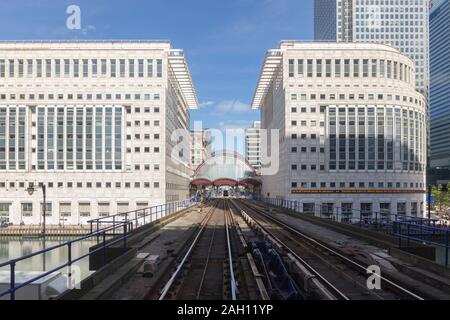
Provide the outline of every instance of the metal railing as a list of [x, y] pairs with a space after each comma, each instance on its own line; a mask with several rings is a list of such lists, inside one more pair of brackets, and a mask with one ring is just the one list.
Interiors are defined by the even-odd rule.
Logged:
[[327, 204], [315, 205], [312, 210], [305, 210], [301, 206], [301, 202], [292, 200], [286, 200], [274, 198], [261, 198], [260, 201], [297, 212], [338, 222], [355, 225], [364, 228], [372, 228], [387, 233], [393, 234], [393, 222], [404, 222], [431, 227], [440, 227], [445, 229], [449, 229], [447, 227], [438, 225], [438, 220], [424, 218], [417, 216], [411, 216], [404, 214], [393, 214], [387, 211], [362, 210], [345, 208]]
[[273, 198], [260, 198], [259, 200], [274, 206], [283, 208], [304, 214], [307, 214], [341, 223], [344, 223], [358, 226], [362, 228], [369, 228], [374, 229], [379, 232], [383, 232], [389, 234], [398, 238], [399, 248], [403, 246], [403, 240], [406, 240], [407, 247], [410, 247], [410, 242], [413, 241], [434, 246], [445, 248], [445, 265], [449, 266], [450, 234], [450, 228], [445, 225], [439, 224], [437, 219], [431, 219], [414, 216], [408, 216], [405, 214], [392, 214], [386, 211], [382, 212], [374, 211], [365, 211], [361, 210], [344, 208], [325, 204], [319, 205], [309, 212], [300, 209], [300, 202], [296, 201]]
[[[0, 298], [10, 294], [10, 300], [15, 300], [16, 296], [16, 291], [27, 286], [64, 268], [69, 268], [68, 276], [71, 277], [71, 268], [73, 264], [95, 253], [102, 251], [103, 253], [103, 266], [106, 262], [106, 249], [122, 241], [123, 245], [124, 253], [127, 249], [127, 236], [131, 233], [130, 222], [122, 222], [122, 223], [114, 225], [70, 241], [65, 242], [27, 255], [1, 263], [0, 264], [0, 269], [9, 265], [10, 273], [10, 288], [4, 292], [0, 292]], [[67, 260], [62, 264], [47, 271], [45, 270], [40, 274], [19, 284], [16, 284], [16, 266], [19, 262], [36, 257], [61, 248], [67, 248]], [[98, 248], [78, 257], [72, 257], [72, 248], [74, 244], [94, 237], [102, 237], [103, 245]], [[113, 239], [107, 240], [113, 233], [117, 236]], [[116, 231], [119, 227], [122, 230], [120, 236]]]
[[400, 222], [396, 221], [393, 228], [394, 235], [398, 237], [399, 244], [399, 248], [403, 248], [403, 241], [401, 240], [406, 240], [406, 247], [409, 248], [410, 246], [410, 242], [413, 241], [440, 247], [445, 248], [444, 258], [445, 266], [449, 266], [450, 236], [450, 228], [440, 228], [432, 227], [424, 225], [418, 225], [413, 223], [407, 222]]
[[90, 224], [90, 232], [98, 231], [105, 227], [122, 223], [123, 222], [131, 222], [132, 230], [155, 221], [159, 220], [172, 214], [197, 204], [190, 199], [187, 200], [178, 201], [150, 207], [119, 213], [114, 215], [97, 218], [86, 222]]
[[[73, 264], [96, 253], [102, 252], [102, 265], [106, 264], [106, 249], [119, 243], [123, 243], [124, 253], [128, 249], [127, 244], [127, 239], [133, 230], [146, 224], [148, 224], [195, 205], [191, 200], [185, 200], [131, 211], [110, 216], [102, 217], [88, 221], [90, 224], [90, 233], [81, 237], [11, 260], [0, 263], [0, 269], [9, 266], [10, 280], [10, 285], [8, 290], [0, 293], [0, 298], [9, 295], [11, 300], [15, 300], [17, 290], [25, 287], [64, 268], [69, 268], [68, 276], [71, 277], [71, 268]], [[17, 263], [40, 256], [44, 256], [51, 251], [62, 249], [67, 247], [67, 260], [60, 265], [47, 271], [45, 270], [40, 274], [19, 284], [16, 284], [16, 267]], [[72, 257], [72, 249], [74, 244], [83, 241], [97, 238], [97, 244], [103, 244], [87, 253], [78, 257]]]

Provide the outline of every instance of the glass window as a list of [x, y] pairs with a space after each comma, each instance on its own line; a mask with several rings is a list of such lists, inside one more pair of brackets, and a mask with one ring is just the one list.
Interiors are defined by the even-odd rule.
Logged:
[[42, 77], [42, 61], [41, 59], [37, 59], [36, 62], [37, 65], [36, 70], [37, 68], [36, 72], [36, 76], [38, 77]]
[[354, 59], [353, 62], [353, 77], [359, 77], [360, 73], [359, 66], [359, 61], [358, 59]]
[[14, 59], [10, 59], [9, 62], [9, 77], [11, 77], [11, 78], [15, 76], [15, 61]]
[[153, 77], [153, 59], [147, 59], [147, 77], [149, 78]]
[[113, 125], [112, 121], [113, 113], [113, 109], [109, 107], [108, 107], [106, 108], [105, 109], [105, 169], [108, 170], [112, 170], [113, 168], [113, 156], [112, 152], [113, 144], [112, 129]]
[[90, 107], [85, 109], [86, 115], [86, 138], [85, 149], [86, 169], [88, 170], [92, 170], [93, 168], [93, 109], [94, 108]]
[[377, 76], [377, 61], [376, 59], [372, 59], [371, 76], [374, 78], [378, 77]]
[[294, 77], [294, 59], [289, 59], [288, 63], [289, 65], [289, 77]]
[[82, 62], [82, 67], [83, 77], [86, 78], [89, 76], [89, 63], [88, 59], [83, 59]]
[[66, 78], [70, 77], [70, 61], [69, 59], [65, 59], [64, 62], [64, 73]]
[[143, 68], [144, 61], [143, 59], [139, 59], [138, 62], [138, 77], [142, 78], [144, 75], [144, 66]]
[[5, 61], [4, 59], [0, 59], [0, 77], [3, 78], [5, 77]]
[[120, 77], [123, 78], [125, 77], [125, 59], [120, 59], [120, 68], [119, 66], [120, 72]]
[[61, 60], [57, 59], [56, 61], [55, 59], [55, 76], [59, 78], [61, 75]]
[[387, 78], [392, 78], [392, 61], [388, 60], [390, 61], [387, 61]]
[[322, 77], [322, 61], [323, 60], [319, 59], [317, 60], [316, 61], [316, 76], [318, 77]]
[[[33, 75], [33, 64], [34, 60], [30, 59], [28, 59], [27, 62], [27, 77], [32, 77]], [[1, 59], [0, 61], [0, 74], [1, 72]]]
[[23, 59], [19, 59], [18, 62], [18, 75], [21, 79], [24, 75], [24, 61]]
[[51, 71], [52, 66], [51, 61], [50, 59], [46, 59], [46, 77], [49, 78], [50, 78], [52, 74], [52, 69]]
[[313, 60], [309, 59], [307, 61], [307, 77], [310, 78], [313, 76]]
[[101, 107], [96, 107], [95, 110], [95, 169], [98, 170], [102, 170], [103, 168], [103, 145], [102, 141], [103, 137], [103, 108]]
[[107, 60], [105, 59], [101, 59], [101, 71], [102, 77], [106, 77], [107, 71]]
[[162, 77], [162, 61], [161, 59], [157, 59], [157, 77], [160, 78]]
[[83, 136], [84, 114], [84, 108], [80, 107], [77, 107], [76, 110], [76, 164], [76, 169], [79, 170], [84, 170], [83, 155], [84, 150], [83, 141]]
[[92, 68], [92, 77], [97, 77], [98, 75], [98, 61], [97, 59], [93, 59], [91, 60]]
[[335, 77], [337, 78], [341, 77], [341, 60], [337, 59], [336, 61], [335, 59]]
[[301, 78], [305, 77], [304, 76], [304, 61], [303, 59], [299, 59], [298, 62], [298, 76]]
[[116, 76], [116, 61], [115, 59], [111, 59], [110, 62], [110, 67], [111, 69], [110, 74], [112, 78], [115, 78]]
[[73, 60], [73, 76], [76, 78], [80, 77], [79, 76], [79, 60], [75, 59], [77, 60]]
[[122, 168], [122, 108], [118, 107], [116, 107], [114, 111], [114, 123], [115, 121], [114, 128], [114, 152], [115, 166], [115, 170], [121, 170]]
[[326, 60], [326, 77], [329, 78], [331, 77], [331, 60]]
[[368, 59], [364, 59], [363, 62], [363, 77], [368, 77], [369, 75], [369, 61]]
[[350, 78], [350, 61], [349, 59], [345, 59], [344, 62], [344, 77], [348, 78], [349, 76]]
[[134, 59], [130, 59], [128, 60], [129, 64], [129, 76], [130, 78], [134, 78], [135, 74], [135, 63]]

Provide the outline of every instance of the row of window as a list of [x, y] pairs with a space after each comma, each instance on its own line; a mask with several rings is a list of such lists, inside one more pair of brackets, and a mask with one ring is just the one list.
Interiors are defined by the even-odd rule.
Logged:
[[[373, 203], [368, 202], [360, 203], [359, 209], [352, 203], [342, 203], [338, 204], [339, 208], [333, 203], [323, 203], [319, 204], [313, 203], [303, 203], [302, 213], [315, 214], [319, 213], [325, 215], [332, 215], [338, 212], [349, 219], [353, 216], [357, 217], [362, 216], [371, 217], [374, 215], [379, 214], [387, 216], [393, 214], [393, 205], [390, 203], [379, 203], [380, 211], [376, 213], [373, 209]], [[423, 213], [423, 203], [411, 202], [410, 207], [410, 216], [416, 216]], [[407, 215], [407, 202], [397, 202], [396, 207], [396, 214], [401, 215]], [[299, 208], [292, 208], [298, 210], [302, 210]], [[343, 221], [346, 219], [344, 216]]]
[[414, 69], [403, 63], [391, 60], [377, 59], [289, 59], [289, 77], [310, 78], [360, 78], [381, 78], [394, 79], [402, 81], [410, 82], [414, 80]]
[[414, 182], [416, 183], [410, 182], [411, 183], [406, 182], [402, 183], [398, 182], [377, 182], [379, 183], [371, 182], [339, 182], [341, 183], [333, 182], [297, 182], [293, 181], [295, 182], [291, 182], [291, 187], [296, 188], [300, 187], [303, 188], [309, 188], [313, 189], [318, 188], [330, 188], [332, 189], [339, 188], [343, 189], [348, 188], [352, 189], [361, 188], [359, 189], [371, 188], [386, 189], [384, 188], [393, 189], [395, 188], [398, 189], [402, 188], [407, 189], [413, 189], [422, 190], [424, 187], [424, 183]]
[[70, 93], [66, 94], [62, 93], [56, 94], [24, 94], [26, 93], [19, 94], [15, 94], [0, 94], [0, 100], [25, 100], [29, 101], [40, 100], [85, 100], [89, 101], [96, 100], [113, 100], [118, 101], [127, 100], [125, 101], [134, 100], [146, 100], [144, 101], [154, 100], [159, 101], [161, 98], [160, 94], [101, 94], [103, 93], [91, 94], [92, 93], [84, 94], [80, 93], [74, 94]]
[[162, 59], [131, 59], [0, 59], [0, 78], [97, 78], [117, 78], [127, 78], [161, 78], [163, 70]]
[[424, 114], [412, 110], [388, 107], [376, 107], [359, 108], [341, 106], [329, 108], [329, 146], [330, 160], [329, 164], [330, 170], [355, 170], [357, 165], [359, 170], [386, 170], [394, 170], [394, 162], [403, 162], [403, 170], [423, 171], [424, 167], [426, 151], [424, 150], [425, 138], [425, 118]]
[[[359, 100], [361, 101], [368, 100], [372, 101], [377, 100], [384, 100], [385, 97], [387, 101], [394, 101], [408, 103], [423, 106], [423, 101], [416, 98], [404, 96], [397, 95], [371, 94], [332, 94], [334, 93], [328, 94], [325, 93], [321, 94], [310, 94], [308, 95], [303, 93], [299, 94], [292, 93], [289, 98], [293, 101], [300, 100], [300, 101], [313, 100], [311, 101], [320, 100], [338, 100], [342, 101], [349, 100]], [[316, 108], [314, 106], [314, 111], [310, 112], [316, 112]]]
[[[126, 188], [126, 189], [133, 188], [139, 189], [140, 188], [146, 188], [144, 189], [153, 188], [157, 189], [161, 186], [159, 182], [98, 182], [73, 182], [71, 181], [66, 183], [62, 182], [47, 182], [46, 187], [50, 189], [55, 188], [61, 189], [62, 188], [72, 189], [73, 188], [95, 188], [99, 189], [104, 188], [109, 189], [113, 187], [117, 189]], [[25, 189], [27, 184], [26, 182], [18, 182], [12, 181], [8, 182], [0, 181], [0, 188], [5, 189], [5, 188], [12, 189]], [[155, 165], [155, 170], [159, 172], [159, 165]], [[33, 186], [33, 183], [28, 183], [28, 186]], [[42, 182], [37, 185], [41, 186]], [[148, 165], [148, 169], [151, 167]], [[147, 165], [144, 166], [147, 168]]]
[[[93, 213], [93, 203], [89, 202], [78, 202], [78, 212], [74, 212], [73, 207], [71, 202], [59, 202], [58, 207], [59, 217], [70, 217], [74, 214], [83, 217], [90, 217]], [[109, 216], [118, 213], [130, 212], [130, 206], [129, 202], [118, 202], [115, 204], [108, 202], [98, 202], [97, 207], [98, 217]], [[144, 216], [144, 209], [146, 215], [152, 214], [156, 214], [157, 212], [156, 208], [149, 208], [149, 202], [137, 202], [136, 205], [137, 210], [143, 210], [138, 212], [138, 216]], [[33, 216], [33, 203], [29, 202], [24, 202], [20, 204], [21, 206], [21, 218]], [[0, 203], [0, 218], [9, 218], [10, 212], [10, 203]], [[53, 203], [47, 201], [46, 206], [46, 217], [51, 217], [54, 213]], [[44, 207], [41, 202], [39, 215], [42, 216]], [[158, 214], [161, 214], [161, 209], [159, 209]]]

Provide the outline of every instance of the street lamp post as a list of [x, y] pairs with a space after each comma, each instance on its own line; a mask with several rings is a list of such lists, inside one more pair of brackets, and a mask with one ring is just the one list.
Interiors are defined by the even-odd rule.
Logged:
[[431, 203], [432, 189], [432, 185], [429, 185], [428, 188], [428, 219], [431, 219]]
[[[42, 240], [42, 249], [45, 250], [46, 246], [46, 237], [45, 239], [46, 233], [46, 188], [45, 184], [41, 184], [41, 186], [43, 194], [43, 219]], [[28, 194], [31, 196], [35, 191], [34, 185], [30, 185], [27, 189]], [[46, 267], [46, 255], [44, 252], [43, 257], [43, 270], [45, 273]]]
[[[42, 236], [45, 237], [46, 233], [46, 188], [45, 184], [42, 184], [41, 186], [43, 194], [43, 223]], [[27, 187], [27, 191], [31, 197], [35, 191], [35, 189], [33, 185], [31, 185], [28, 189]]]

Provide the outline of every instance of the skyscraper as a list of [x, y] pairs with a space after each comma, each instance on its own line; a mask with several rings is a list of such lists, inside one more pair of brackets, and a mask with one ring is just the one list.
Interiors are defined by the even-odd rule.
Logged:
[[430, 93], [430, 123], [431, 141], [430, 168], [437, 168], [450, 169], [450, 98], [449, 96], [450, 88], [450, 1], [448, 0], [434, 0], [430, 14], [430, 78], [431, 82]]
[[423, 94], [428, 95], [429, 81], [429, 43], [428, 28], [429, 0], [315, 0], [315, 40], [324, 40], [370, 42], [378, 42], [388, 44], [395, 47], [415, 61], [416, 67], [416, 86]]
[[336, 0], [324, 0], [322, 1], [314, 1], [314, 17], [315, 15], [314, 24], [314, 37], [316, 40], [329, 41], [335, 41], [337, 36], [336, 33], [336, 11]]

